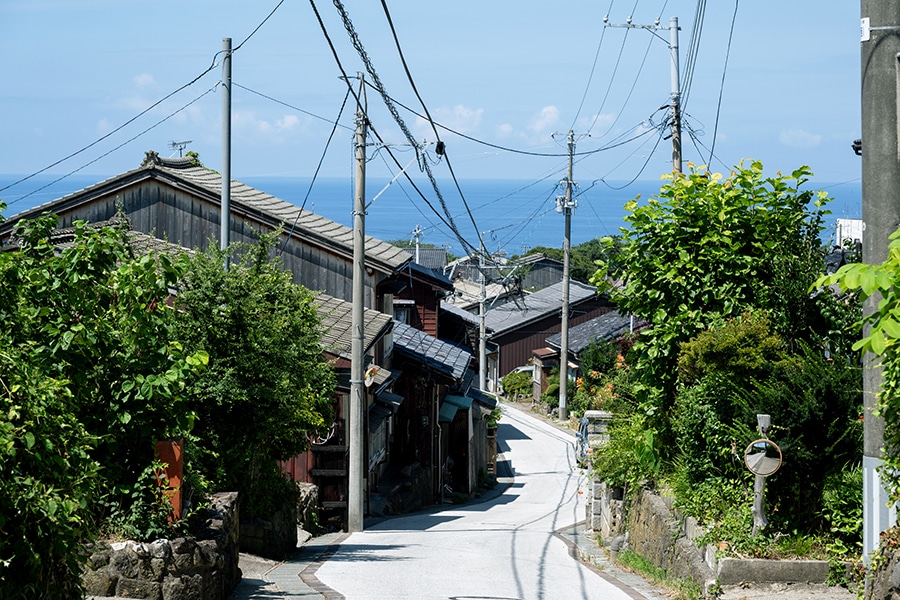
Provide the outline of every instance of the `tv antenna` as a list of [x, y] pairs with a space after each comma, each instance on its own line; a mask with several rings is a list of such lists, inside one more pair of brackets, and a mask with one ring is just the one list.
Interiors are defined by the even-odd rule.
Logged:
[[188, 144], [192, 143], [192, 140], [187, 140], [185, 141], [172, 141], [169, 143], [169, 147], [174, 150], [178, 150], [179, 154], [179, 157], [183, 157], [183, 151]]

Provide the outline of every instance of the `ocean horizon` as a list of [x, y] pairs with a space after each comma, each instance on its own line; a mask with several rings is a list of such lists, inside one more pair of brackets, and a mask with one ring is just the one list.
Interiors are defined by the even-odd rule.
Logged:
[[[480, 234], [488, 251], [516, 255], [538, 246], [557, 248], [563, 247], [565, 218], [555, 210], [556, 197], [565, 194], [555, 179], [532, 180], [479, 179], [459, 180], [459, 192], [453, 181], [438, 181], [439, 199], [428, 181], [415, 183], [428, 202], [404, 179], [389, 184], [387, 179], [371, 179], [366, 181], [366, 234], [385, 241], [413, 240], [415, 230], [420, 231], [419, 242], [446, 249], [454, 255], [465, 255], [464, 243], [478, 248]], [[571, 219], [571, 245], [575, 246], [600, 237], [617, 234], [624, 223], [624, 204], [635, 198], [646, 199], [658, 193], [663, 181], [642, 180], [633, 182], [603, 182], [576, 187], [578, 205]], [[236, 179], [250, 186], [347, 226], [352, 226], [354, 190], [353, 178], [324, 178], [312, 182], [310, 178], [248, 176]], [[105, 180], [112, 176], [76, 174], [66, 177], [49, 174], [37, 175], [17, 184], [24, 176], [0, 174], [0, 199], [8, 205], [2, 216], [9, 217], [47, 203]], [[833, 213], [827, 217], [823, 240], [833, 243], [836, 219], [861, 219], [861, 180], [838, 183], [812, 181], [805, 186], [809, 189], [824, 190], [833, 198], [827, 207]]]

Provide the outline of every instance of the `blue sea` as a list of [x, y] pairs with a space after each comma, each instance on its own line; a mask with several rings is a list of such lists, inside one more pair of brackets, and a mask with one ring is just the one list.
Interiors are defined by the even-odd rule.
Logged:
[[[420, 243], [446, 248], [455, 255], [465, 255], [467, 245], [477, 248], [482, 238], [488, 251], [517, 255], [537, 246], [561, 248], [565, 237], [565, 217], [555, 210], [557, 198], [565, 193], [554, 178], [538, 181], [486, 179], [460, 181], [459, 188], [451, 181], [438, 181], [439, 198], [427, 180], [416, 184], [421, 195], [406, 181], [369, 180], [366, 184], [367, 211], [365, 225], [367, 234], [386, 241], [413, 240], [418, 230]], [[574, 246], [602, 236], [616, 234], [624, 225], [624, 204], [635, 198], [646, 199], [659, 192], [661, 181], [637, 181], [632, 183], [606, 182], [576, 188], [577, 206], [572, 216], [570, 242]], [[307, 178], [281, 177], [238, 177], [246, 184], [347, 226], [352, 226], [353, 179], [320, 179], [313, 182]], [[3, 214], [9, 216], [48, 202], [107, 179], [110, 175], [74, 175], [66, 177], [42, 174], [15, 185], [24, 176], [0, 175], [0, 199], [9, 205]], [[845, 183], [809, 182], [808, 188], [827, 191], [832, 200], [827, 207], [832, 211], [823, 238], [829, 242], [833, 239], [835, 218], [860, 219], [862, 210], [860, 179]]]

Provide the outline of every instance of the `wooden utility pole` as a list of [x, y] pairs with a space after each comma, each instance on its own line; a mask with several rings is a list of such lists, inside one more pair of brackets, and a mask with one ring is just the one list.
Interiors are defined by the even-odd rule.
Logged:
[[[900, 68], [900, 0], [861, 0], [861, 72], [862, 212], [864, 227], [862, 258], [866, 263], [875, 264], [883, 262], [888, 256], [889, 237], [900, 221], [900, 205], [896, 192], [900, 187], [900, 144], [898, 140]], [[888, 507], [888, 497], [877, 467], [883, 464], [884, 420], [875, 415], [876, 397], [883, 380], [877, 357], [867, 354], [864, 359], [863, 384], [864, 417], [863, 464], [863, 557], [867, 564], [870, 556], [878, 547], [880, 533], [895, 524], [897, 515], [896, 507]], [[864, 317], [873, 314], [881, 297], [871, 296], [863, 305]]]
[[364, 454], [365, 442], [363, 422], [365, 411], [364, 380], [364, 309], [365, 287], [365, 217], [366, 149], [367, 121], [363, 75], [359, 72], [360, 88], [356, 119], [356, 173], [353, 218], [353, 268], [352, 287], [351, 360], [348, 439], [349, 446], [348, 491], [348, 516], [347, 523], [348, 533], [363, 531], [364, 501]]

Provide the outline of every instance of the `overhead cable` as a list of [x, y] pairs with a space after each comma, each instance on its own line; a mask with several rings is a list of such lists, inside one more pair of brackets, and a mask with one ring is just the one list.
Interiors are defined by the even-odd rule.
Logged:
[[735, 0], [735, 4], [732, 19], [723, 69], [716, 111], [716, 115], [710, 151], [710, 157], [709, 162], [711, 162], [714, 152], [721, 109], [722, 97], [723, 98], [725, 77], [727, 72], [728, 63], [738, 9], [739, 1]]
[[[446, 154], [445, 144], [441, 141], [437, 128], [417, 87], [408, 67], [395, 27], [385, 0], [381, 0], [381, 4], [394, 40], [396, 48], [409, 83], [419, 102], [435, 135], [437, 144], [436, 151], [439, 156], [443, 155], [457, 190], [474, 229], [479, 238], [480, 246], [484, 249], [484, 243], [478, 227], [454, 172], [448, 156]], [[435, 191], [438, 192], [435, 182]]]
[[103, 154], [81, 166], [42, 186], [9, 202], [8, 204], [13, 204], [33, 195], [38, 192], [65, 179], [118, 150], [147, 133], [189, 107], [202, 98], [216, 89], [220, 82], [214, 86], [207, 90], [193, 100], [183, 106], [134, 136]]

